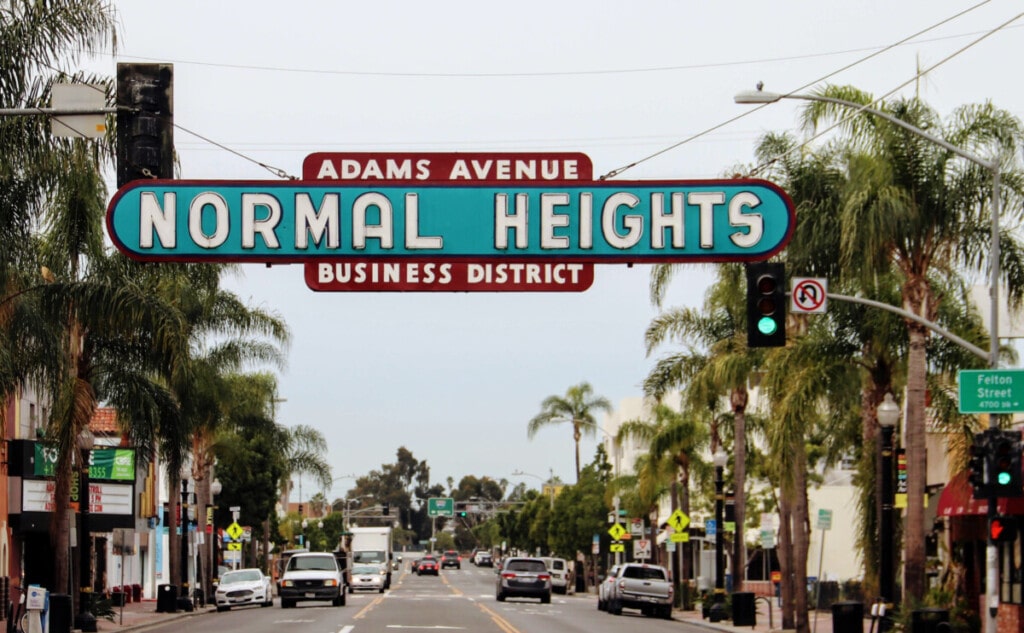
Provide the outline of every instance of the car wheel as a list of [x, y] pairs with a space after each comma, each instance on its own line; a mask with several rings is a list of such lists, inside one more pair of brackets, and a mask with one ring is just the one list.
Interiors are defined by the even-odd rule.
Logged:
[[378, 592], [382, 594], [383, 593], [385, 592], [385, 589], [382, 587], [381, 587]]
[[549, 604], [551, 601], [551, 595], [552, 594], [548, 593], [541, 597], [541, 603], [544, 604]]
[[605, 606], [603, 601], [599, 600], [598, 600], [597, 604], [597, 608], [600, 612], [605, 610]]
[[346, 604], [346, 595], [344, 591], [340, 591], [339, 593], [338, 602], [338, 606], [345, 606]]
[[506, 598], [505, 594], [502, 592], [498, 592], [496, 595], [496, 600], [499, 602], [505, 602]]
[[671, 620], [673, 619], [672, 612], [672, 605], [666, 605], [661, 608], [661, 615], [660, 613], [662, 619]]
[[282, 598], [281, 601], [281, 609], [295, 608], [295, 601]]
[[230, 610], [229, 609], [229, 607], [223, 606], [219, 606], [219, 604], [216, 608], [218, 612], [222, 612]]
[[354, 593], [354, 589], [351, 585], [347, 588], [347, 592], [350, 594]]
[[273, 603], [272, 599], [268, 599], [268, 600], [264, 602], [259, 606], [264, 607], [270, 607], [274, 604]]

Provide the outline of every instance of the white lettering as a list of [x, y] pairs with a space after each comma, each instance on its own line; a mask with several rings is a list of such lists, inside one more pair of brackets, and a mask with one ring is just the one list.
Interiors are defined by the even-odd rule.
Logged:
[[405, 236], [406, 234], [405, 242], [406, 248], [410, 250], [421, 249], [439, 249], [443, 248], [443, 238], [440, 236], [419, 236], [418, 196], [414, 193], [407, 193], [405, 197]]
[[569, 215], [555, 213], [556, 207], [564, 207], [569, 205], [570, 197], [568, 193], [541, 193], [541, 249], [563, 249], [569, 247], [569, 238], [565, 236], [556, 236], [554, 232], [556, 228], [569, 226]]
[[[197, 195], [191, 202], [189, 212], [189, 232], [191, 240], [199, 247], [209, 249], [219, 248], [226, 240], [229, 232], [229, 215], [228, 206], [224, 198], [215, 192], [204, 192]], [[207, 235], [203, 230], [202, 223], [204, 210], [208, 206], [213, 208], [215, 219], [215, 225], [213, 233]]]
[[714, 205], [721, 204], [725, 201], [725, 196], [724, 192], [693, 192], [688, 195], [688, 204], [699, 206], [699, 243], [701, 248], [709, 249], [714, 247]]
[[164, 193], [164, 203], [161, 209], [155, 192], [140, 192], [140, 248], [152, 248], [154, 244], [153, 239], [154, 231], [158, 235], [161, 247], [172, 249], [176, 247], [176, 232], [175, 228], [176, 212], [176, 195], [173, 191]]
[[325, 194], [319, 209], [314, 207], [311, 197], [308, 193], [298, 193], [295, 199], [295, 245], [297, 249], [307, 249], [310, 234], [312, 234], [314, 244], [320, 245], [326, 232], [326, 248], [337, 249], [340, 245], [339, 212], [340, 196], [336, 193]]
[[684, 201], [682, 192], [673, 192], [671, 196], [671, 211], [666, 213], [664, 209], [664, 193], [652, 193], [651, 198], [651, 243], [653, 249], [663, 249], [665, 245], [665, 229], [670, 230], [672, 237], [671, 243], [673, 248], [681, 248], [685, 247], [684, 224]]
[[[384, 249], [393, 249], [393, 211], [390, 201], [385, 195], [374, 192], [368, 192], [357, 197], [353, 205], [353, 249], [362, 250], [366, 248], [366, 239], [373, 238], [380, 240], [380, 247]], [[367, 218], [369, 207], [376, 207], [379, 212], [379, 223], [370, 225]]]
[[[276, 249], [280, 247], [274, 229], [280, 221], [282, 213], [280, 203], [274, 195], [262, 193], [243, 193], [241, 198], [242, 206], [242, 247], [248, 249], [255, 248], [255, 234], [260, 233], [267, 248]], [[256, 208], [263, 208], [267, 210], [267, 216], [262, 219], [256, 219]]]
[[764, 223], [762, 213], [745, 213], [743, 208], [753, 209], [761, 204], [760, 199], [754, 194], [750, 192], [741, 192], [732, 198], [729, 205], [729, 217], [730, 225], [738, 227], [745, 226], [748, 230], [744, 233], [733, 233], [730, 237], [733, 243], [740, 247], [745, 248], [755, 246], [763, 237]]
[[320, 169], [317, 175], [317, 179], [338, 179], [338, 174], [333, 163], [329, 160], [324, 160], [321, 164]]
[[616, 228], [616, 215], [619, 207], [635, 208], [640, 202], [639, 198], [633, 194], [625, 192], [617, 192], [608, 197], [602, 209], [602, 232], [605, 240], [610, 246], [621, 249], [626, 249], [636, 245], [642, 237], [643, 227], [643, 218], [637, 215], [623, 215], [622, 222], [627, 231], [624, 235], [618, 234]]
[[495, 248], [504, 250], [508, 249], [508, 234], [509, 230], [513, 231], [515, 238], [515, 248], [524, 249], [528, 246], [528, 195], [523, 193], [515, 194], [515, 213], [509, 213], [508, 194], [501, 193], [495, 195], [495, 233], [494, 240]]

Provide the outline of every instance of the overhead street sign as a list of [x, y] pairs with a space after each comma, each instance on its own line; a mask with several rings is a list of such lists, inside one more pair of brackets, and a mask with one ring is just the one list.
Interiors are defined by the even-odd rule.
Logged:
[[302, 178], [306, 180], [321, 180], [379, 182], [451, 182], [550, 181], [593, 181], [593, 168], [591, 158], [582, 152], [319, 152], [307, 156], [303, 162]]
[[289, 263], [357, 257], [378, 257], [425, 260], [491, 258], [506, 261], [620, 263], [696, 262], [763, 260], [785, 248], [796, 224], [792, 202], [782, 190], [766, 180], [642, 181], [379, 184], [362, 182], [136, 180], [117, 190], [107, 210], [107, 228], [116, 247], [134, 259], [148, 261]]
[[1024, 412], [1024, 369], [987, 369], [985, 370], [959, 370], [959, 413], [1013, 413]]
[[428, 516], [432, 517], [441, 516], [445, 516], [454, 517], [454, 502], [453, 498], [428, 498]]

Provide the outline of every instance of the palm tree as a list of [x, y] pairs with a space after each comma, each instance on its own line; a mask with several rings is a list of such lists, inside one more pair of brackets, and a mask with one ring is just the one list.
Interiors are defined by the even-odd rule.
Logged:
[[580, 441], [584, 434], [591, 438], [596, 434], [597, 422], [594, 416], [596, 411], [610, 412], [613, 408], [607, 398], [594, 396], [592, 386], [586, 381], [569, 388], [564, 396], [549, 395], [541, 404], [542, 411], [529, 421], [527, 432], [531, 440], [539, 430], [555, 424], [568, 423], [572, 424], [575, 447], [575, 463], [576, 481], [578, 482], [581, 474]]
[[[930, 277], [931, 271], [979, 271], [996, 263], [986, 261], [990, 246], [990, 175], [986, 170], [917, 135], [877, 117], [853, 117], [844, 124], [849, 184], [839, 215], [833, 219], [842, 229], [838, 256], [843, 267], [869, 287], [877, 272], [895, 269], [900, 274], [903, 309], [933, 322], [942, 298], [935, 293]], [[1024, 127], [1016, 117], [989, 104], [960, 106], [944, 123], [934, 111], [914, 97], [873, 106], [964, 149], [992, 156], [1001, 166], [1003, 209], [1019, 217], [1024, 181], [1017, 156], [1024, 139]], [[906, 435], [908, 498], [905, 537], [905, 595], [922, 600], [925, 591], [924, 494], [926, 476], [925, 422], [928, 328], [908, 318], [909, 351], [907, 358]], [[1021, 243], [1010, 230], [1000, 236], [1001, 259], [998, 263], [1012, 303], [1019, 304], [1024, 293], [1024, 270]], [[807, 127], [844, 118], [849, 112], [833, 104], [811, 101], [802, 114]], [[874, 103], [870, 95], [850, 87], [829, 87], [820, 91], [819, 95], [864, 104]]]
[[[714, 408], [721, 397], [728, 397], [729, 409], [733, 417], [733, 478], [736, 525], [745, 525], [746, 447], [746, 412], [749, 396], [747, 381], [763, 363], [764, 351], [747, 349], [745, 329], [745, 283], [742, 265], [723, 265], [718, 268], [718, 280], [709, 291], [702, 309], [679, 308], [667, 310], [655, 317], [644, 335], [648, 354], [670, 339], [686, 345], [686, 351], [671, 354], [659, 359], [644, 382], [645, 393], [659, 398], [672, 389], [684, 389], [687, 408], [697, 411], [709, 406]], [[737, 538], [734, 543], [733, 570], [734, 586], [741, 590], [746, 558], [745, 539]], [[657, 303], [670, 276], [666, 268], [656, 267], [656, 272], [652, 272], [652, 293]], [[722, 442], [716, 426], [711, 431], [711, 452], [715, 451]]]
[[[634, 439], [648, 447], [647, 454], [652, 472], [659, 472], [661, 465], [671, 465], [673, 473], [670, 483], [672, 512], [678, 509], [688, 516], [690, 512], [690, 487], [691, 473], [703, 466], [702, 456], [708, 451], [709, 429], [708, 424], [696, 421], [697, 415], [678, 412], [662, 402], [652, 408], [653, 420], [629, 420], [621, 425], [617, 434], [617, 441], [621, 442], [627, 439]], [[691, 558], [687, 553], [688, 543], [682, 547], [682, 568], [675, 566], [674, 576], [683, 605], [689, 606], [688, 585], [679, 583], [692, 577]]]

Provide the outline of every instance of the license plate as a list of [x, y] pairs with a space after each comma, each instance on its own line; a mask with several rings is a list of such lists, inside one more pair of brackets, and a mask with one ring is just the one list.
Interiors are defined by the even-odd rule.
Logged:
[[307, 599], [311, 599], [316, 597], [316, 594], [314, 593], [306, 593], [305, 596]]

